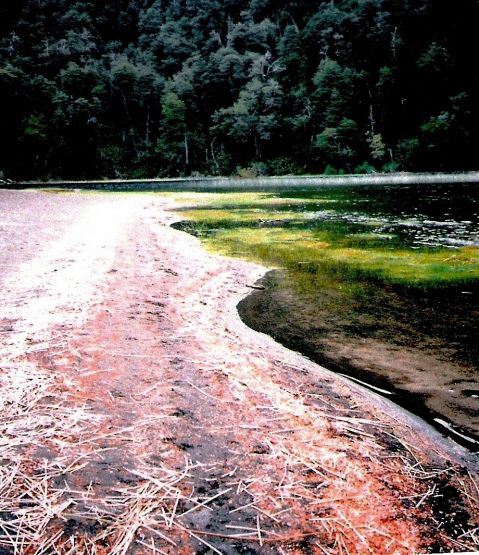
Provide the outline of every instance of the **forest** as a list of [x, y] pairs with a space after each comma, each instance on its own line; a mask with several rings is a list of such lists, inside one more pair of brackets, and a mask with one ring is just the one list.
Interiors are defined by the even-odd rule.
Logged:
[[403, 171], [457, 171], [478, 169], [479, 133], [479, 64], [474, 63], [479, 5], [476, 1], [406, 0], [6, 0], [0, 7], [0, 177], [13, 179], [142, 178], [166, 176], [328, 174]]

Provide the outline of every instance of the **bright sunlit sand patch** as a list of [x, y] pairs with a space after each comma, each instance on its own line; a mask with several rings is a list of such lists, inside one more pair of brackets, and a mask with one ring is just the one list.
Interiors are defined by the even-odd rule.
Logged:
[[[62, 236], [48, 244], [31, 260], [21, 266], [18, 272], [5, 281], [4, 289], [9, 292], [8, 302], [2, 305], [2, 316], [17, 320], [9, 351], [11, 357], [12, 345], [15, 344], [17, 355], [26, 351], [25, 342], [30, 337], [38, 341], [47, 339], [47, 331], [52, 325], [77, 323], [83, 320], [86, 316], [89, 303], [93, 302], [95, 293], [101, 285], [106, 272], [111, 268], [117, 246], [128, 229], [128, 223], [135, 218], [135, 207], [131, 202], [112, 200], [107, 210], [101, 205], [92, 207]], [[38, 290], [37, 295], [30, 295], [36, 286]]]

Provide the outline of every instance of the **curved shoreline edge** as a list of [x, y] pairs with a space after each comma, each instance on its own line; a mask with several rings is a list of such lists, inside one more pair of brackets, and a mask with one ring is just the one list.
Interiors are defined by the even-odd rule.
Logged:
[[[274, 337], [276, 341], [287, 348], [299, 352], [307, 358], [336, 375], [351, 381], [389, 401], [403, 410], [410, 415], [419, 419], [443, 436], [451, 439], [473, 456], [479, 457], [479, 435], [472, 430], [457, 422], [449, 415], [429, 406], [421, 393], [410, 391], [405, 387], [396, 386], [386, 371], [382, 373], [369, 371], [366, 367], [353, 365], [336, 361], [327, 354], [323, 353], [320, 348], [316, 350], [313, 344], [297, 339], [290, 341], [288, 335], [279, 328], [277, 336], [275, 334], [274, 317], [271, 321], [267, 316], [256, 315], [256, 307], [272, 303], [279, 309], [289, 310], [287, 306], [274, 301], [274, 295], [269, 295], [267, 285], [269, 281], [268, 276], [275, 273], [275, 269], [267, 272], [256, 284], [257, 288], [244, 298], [238, 305], [239, 315], [244, 322], [254, 330]], [[295, 332], [301, 331], [301, 326]], [[265, 315], [269, 310], [264, 309]]]
[[[421, 436], [427, 438], [436, 448], [442, 452], [443, 456], [448, 457], [453, 461], [479, 473], [479, 452], [472, 451], [454, 440], [452, 434], [459, 434], [447, 422], [441, 421], [437, 427], [420, 416], [415, 414], [386, 396], [373, 390], [373, 386], [359, 381], [344, 374], [337, 373], [315, 362], [299, 351], [294, 351], [278, 342], [268, 334], [253, 329], [243, 320], [238, 311], [238, 318], [250, 329], [255, 333], [264, 335], [281, 347], [297, 354], [310, 364], [314, 365], [319, 378], [324, 375], [336, 381], [347, 384], [349, 388], [362, 397], [367, 403], [372, 405], [388, 416], [405, 424]], [[256, 281], [259, 282], [270, 269], [265, 268], [265, 273]], [[448, 434], [442, 433], [441, 428], [453, 433]], [[252, 293], [246, 293], [241, 300], [245, 299]]]
[[[388, 417], [401, 422], [426, 439], [445, 457], [475, 472], [479, 472], [479, 453], [475, 453], [453, 440], [451, 436], [443, 433], [431, 423], [391, 400], [380, 394], [375, 392], [365, 384], [364, 385], [325, 367], [312, 360], [299, 351], [291, 349], [276, 340], [268, 334], [251, 328], [241, 317], [237, 306], [251, 294], [250, 290], [234, 299], [234, 309], [237, 319], [242, 326], [248, 330], [249, 334], [254, 334], [272, 343], [280, 350], [285, 350], [301, 360], [309, 371], [318, 376], [318, 381], [326, 377], [334, 382], [346, 385], [348, 389], [354, 391], [368, 405], [372, 405]], [[240, 264], [244, 269], [255, 268], [251, 283], [259, 283], [271, 269], [263, 265], [251, 263], [238, 258], [231, 258], [236, 264]], [[210, 255], [226, 259], [230, 258], [221, 254], [206, 251], [200, 240], [186, 232], [174, 228], [173, 224], [178, 223], [183, 218], [174, 217], [167, 222], [171, 229], [178, 233], [181, 233], [198, 242], [200, 248]]]

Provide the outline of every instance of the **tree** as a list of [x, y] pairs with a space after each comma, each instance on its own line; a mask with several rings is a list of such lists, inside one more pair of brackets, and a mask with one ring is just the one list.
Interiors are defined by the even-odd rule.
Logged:
[[215, 113], [213, 117], [215, 124], [212, 130], [213, 134], [223, 135], [229, 140], [229, 144], [242, 145], [243, 154], [249, 155], [253, 154], [254, 160], [262, 160], [264, 155], [264, 144], [272, 140], [279, 127], [277, 112], [282, 99], [282, 91], [277, 81], [271, 78], [263, 81], [255, 75], [241, 91], [238, 99], [231, 107], [222, 109]]
[[343, 118], [352, 117], [358, 118], [362, 109], [361, 102], [362, 100], [359, 89], [362, 76], [358, 72], [351, 68], [342, 66], [334, 60], [327, 58], [320, 62], [318, 69], [313, 78], [313, 83], [315, 87], [312, 92], [312, 96], [315, 103], [316, 117], [322, 126], [326, 126], [337, 125]]
[[362, 146], [358, 138], [358, 126], [356, 122], [347, 118], [343, 118], [337, 127], [327, 127], [316, 137], [314, 145], [317, 158], [322, 166], [325, 167], [329, 165], [338, 168], [351, 172], [362, 157]]
[[234, 172], [238, 166], [276, 172], [323, 171], [328, 163], [336, 169], [391, 165], [410, 170], [476, 169], [479, 140], [479, 68], [470, 63], [470, 53], [475, 51], [476, 23], [479, 19], [479, 3], [461, 0], [455, 10], [445, 3], [431, 0], [181, 0], [17, 0], [3, 0], [0, 10], [0, 169], [5, 175], [82, 177], [103, 175], [144, 177], [169, 174]]
[[172, 89], [170, 85], [166, 90], [161, 99], [162, 113], [162, 120], [160, 126], [160, 134], [156, 144], [156, 152], [160, 158], [161, 168], [162, 175], [171, 175], [181, 173], [185, 173], [189, 167], [189, 156], [188, 133], [186, 122], [186, 105]]

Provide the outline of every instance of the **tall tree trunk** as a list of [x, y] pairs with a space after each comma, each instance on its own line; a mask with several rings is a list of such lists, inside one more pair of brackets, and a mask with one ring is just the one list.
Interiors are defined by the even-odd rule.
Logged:
[[150, 105], [148, 105], [147, 112], [146, 124], [145, 133], [145, 143], [147, 147], [151, 146], [150, 135]]
[[256, 158], [259, 160], [263, 159], [262, 158], [262, 154], [260, 138], [259, 138], [258, 134], [255, 133], [255, 137], [254, 135], [255, 141], [255, 146]]
[[370, 89], [368, 89], [368, 93], [370, 102], [369, 107], [369, 113], [370, 129], [371, 135], [372, 137], [375, 133], [375, 122], [373, 104], [373, 97], [372, 93]]
[[186, 129], [185, 128], [184, 139], [185, 159], [185, 164], [187, 168], [189, 165], [189, 152], [188, 137], [188, 133]]
[[217, 171], [219, 172], [219, 166], [216, 157], [214, 149], [214, 145], [216, 138], [214, 136], [210, 144], [211, 156]]

